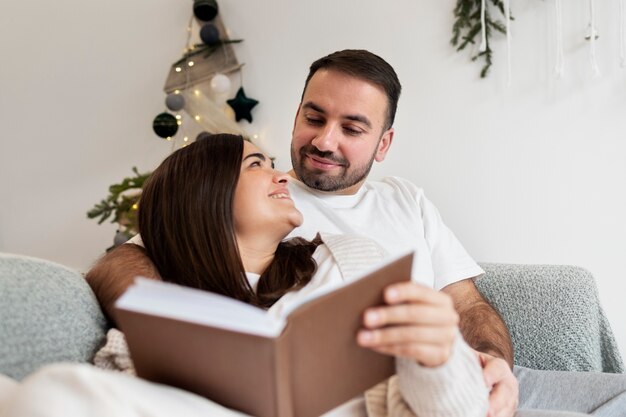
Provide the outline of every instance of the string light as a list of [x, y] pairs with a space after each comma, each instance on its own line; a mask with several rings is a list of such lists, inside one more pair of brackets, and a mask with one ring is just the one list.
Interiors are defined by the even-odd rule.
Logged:
[[194, 66], [194, 61], [189, 61], [188, 64], [189, 68], [190, 67]]
[[183, 117], [179, 114], [178, 114], [174, 117], [179, 120]]
[[180, 90], [176, 90], [175, 89], [174, 94], [180, 94]]
[[201, 120], [200, 119], [200, 116], [198, 115], [197, 115], [193, 118], [197, 121]]
[[134, 203], [131, 208], [134, 210], [137, 210], [138, 208], [138, 204], [136, 203]]
[[182, 68], [180, 67], [176, 67], [175, 70], [177, 72], [181, 72], [182, 70]]
[[184, 142], [188, 142], [189, 138], [186, 136], [183, 138]]

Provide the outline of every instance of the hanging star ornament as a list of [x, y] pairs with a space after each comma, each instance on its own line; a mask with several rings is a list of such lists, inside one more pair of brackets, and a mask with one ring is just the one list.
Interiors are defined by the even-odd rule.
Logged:
[[245, 119], [251, 123], [252, 119], [251, 111], [259, 102], [254, 99], [248, 98], [245, 94], [243, 87], [240, 87], [235, 97], [232, 99], [227, 100], [228, 105], [233, 109], [235, 113], [236, 121], [240, 121], [241, 119]]

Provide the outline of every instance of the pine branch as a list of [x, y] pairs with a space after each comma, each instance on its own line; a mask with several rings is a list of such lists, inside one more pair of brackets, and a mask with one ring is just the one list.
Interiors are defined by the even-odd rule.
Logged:
[[[453, 13], [455, 19], [452, 28], [452, 37], [450, 41], [458, 52], [466, 48], [468, 44], [476, 45], [476, 37], [481, 35], [482, 28], [481, 19], [481, 0], [457, 0]], [[485, 10], [485, 20], [486, 50], [478, 53], [471, 57], [472, 62], [483, 58], [484, 64], [480, 73], [481, 78], [486, 77], [492, 64], [493, 52], [490, 46], [490, 41], [494, 31], [504, 34], [506, 33], [506, 26], [502, 21], [493, 19], [488, 6]], [[502, 16], [505, 16], [504, 2], [501, 0], [491, 0], [486, 5], [490, 4], [498, 10]]]
[[[109, 194], [107, 198], [102, 200], [87, 212], [87, 217], [91, 219], [99, 217], [98, 224], [102, 224], [106, 220], [113, 216], [111, 223], [120, 222], [124, 222], [127, 228], [136, 228], [136, 205], [139, 200], [140, 192], [144, 184], [150, 173], [140, 174], [135, 166], [131, 169], [135, 175], [131, 177], [124, 178], [122, 182], [117, 184], [112, 184], [109, 188]], [[137, 193], [132, 195], [122, 195], [129, 190], [137, 190]]]

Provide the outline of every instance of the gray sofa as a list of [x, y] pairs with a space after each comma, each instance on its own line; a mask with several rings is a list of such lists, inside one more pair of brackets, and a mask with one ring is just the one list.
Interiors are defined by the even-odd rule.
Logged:
[[[478, 288], [500, 313], [510, 330], [514, 344], [516, 364], [537, 369], [585, 371], [624, 372], [624, 367], [611, 330], [599, 304], [593, 277], [584, 269], [568, 266], [481, 264], [487, 273], [476, 281]], [[103, 344], [109, 326], [91, 290], [79, 273], [64, 266], [40, 259], [0, 253], [0, 372], [19, 380], [42, 365], [61, 361], [88, 362]]]

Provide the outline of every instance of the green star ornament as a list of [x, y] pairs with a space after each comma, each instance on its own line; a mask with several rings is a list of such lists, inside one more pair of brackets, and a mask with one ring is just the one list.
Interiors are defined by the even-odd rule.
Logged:
[[248, 98], [245, 94], [243, 87], [240, 87], [235, 97], [232, 99], [227, 100], [227, 104], [233, 109], [235, 113], [236, 121], [240, 121], [241, 119], [245, 119], [251, 123], [252, 119], [251, 111], [259, 102], [254, 99]]

